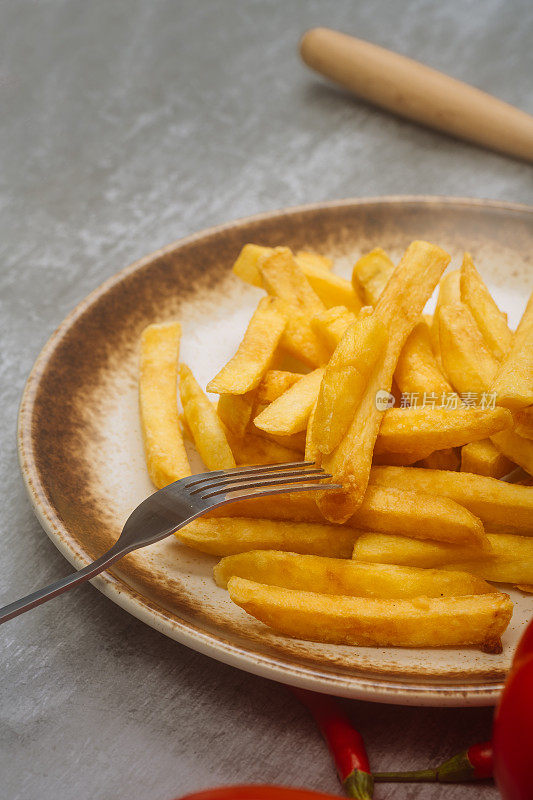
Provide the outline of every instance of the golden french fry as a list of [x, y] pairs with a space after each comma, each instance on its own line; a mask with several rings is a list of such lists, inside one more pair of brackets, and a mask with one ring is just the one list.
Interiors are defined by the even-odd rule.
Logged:
[[274, 301], [268, 297], [261, 300], [250, 322], [236, 353], [217, 375], [207, 386], [208, 391], [223, 394], [244, 394], [257, 387], [269, 367], [276, 349], [286, 327], [286, 317], [280, 313]]
[[470, 443], [463, 446], [461, 450], [461, 471], [464, 472], [477, 474], [494, 478], [501, 478], [510, 473], [514, 469], [515, 465], [499, 451], [490, 439], [483, 439], [483, 440]]
[[478, 394], [486, 392], [498, 369], [498, 363], [486, 344], [484, 339], [469, 308], [461, 303], [441, 306], [438, 310], [440, 350], [444, 370], [453, 386], [458, 392], [465, 393], [470, 392]]
[[235, 467], [236, 463], [227, 440], [226, 435], [215, 409], [200, 387], [189, 368], [185, 364], [180, 364], [180, 394], [186, 420], [191, 431], [197, 449], [206, 467], [210, 470], [215, 470]]
[[331, 521], [341, 522], [349, 518], [361, 503], [367, 486], [374, 446], [382, 419], [382, 413], [376, 401], [379, 392], [390, 392], [394, 371], [403, 346], [449, 260], [449, 255], [439, 248], [426, 242], [416, 241], [410, 245], [386, 286], [374, 311], [376, 317], [388, 331], [388, 340], [384, 355], [374, 371], [348, 431], [336, 449], [323, 460], [323, 466], [343, 488], [325, 492], [316, 499], [325, 517]]
[[[488, 388], [498, 371], [498, 362], [486, 344], [472, 315], [465, 305], [461, 304], [456, 306], [442, 306], [439, 311], [440, 325], [441, 353], [444, 366], [453, 385], [461, 393], [487, 394]], [[501, 453], [531, 473], [533, 469], [533, 447], [527, 439], [523, 439], [512, 431], [506, 430], [491, 436], [491, 440]], [[513, 405], [513, 403], [501, 402], [498, 387], [494, 384], [491, 391], [500, 405]], [[531, 303], [532, 331], [533, 338], [533, 303]], [[527, 344], [524, 338], [524, 352], [527, 352]], [[514, 346], [508, 358], [510, 359], [514, 351]], [[533, 380], [533, 360], [531, 376]], [[508, 363], [507, 359], [502, 367]]]
[[301, 269], [312, 288], [327, 308], [330, 308], [342, 305], [355, 312], [358, 312], [362, 306], [362, 302], [351, 283], [345, 279], [319, 266], [313, 265], [310, 261], [301, 259], [297, 257], [296, 262]]
[[253, 421], [250, 428], [250, 432], [261, 438], [261, 437], [276, 443], [286, 448], [296, 451], [299, 457], [303, 455], [305, 450], [306, 432], [302, 431], [293, 434], [285, 435], [280, 435], [265, 431], [255, 426]]
[[[477, 517], [461, 505], [446, 498], [410, 491], [402, 491], [369, 485], [362, 504], [349, 520], [347, 526], [359, 530], [380, 531], [445, 541], [470, 542], [478, 552], [480, 548], [487, 549], [488, 545], [483, 526]], [[274, 502], [269, 498], [257, 498], [233, 503], [227, 507], [209, 513], [213, 517], [229, 514], [235, 517], [269, 518], [287, 521], [318, 523], [323, 519], [310, 493], [281, 494]], [[344, 526], [336, 526], [340, 531]]]
[[507, 356], [502, 363], [490, 390], [497, 394], [497, 403], [516, 412], [533, 404], [533, 294], [532, 294], [518, 327], [512, 338], [511, 348]]
[[515, 428], [516, 433], [524, 438], [533, 439], [533, 406], [530, 406], [518, 412], [515, 416], [516, 425]]
[[301, 268], [305, 270], [306, 266], [321, 268], [324, 271], [330, 271], [333, 267], [333, 261], [329, 258], [311, 251], [307, 251], [302, 249], [296, 252], [296, 259]]
[[500, 361], [506, 356], [510, 349], [512, 336], [507, 324], [507, 316], [499, 309], [477, 270], [469, 253], [465, 252], [460, 273], [460, 289], [461, 299], [470, 310], [478, 326], [485, 341], [495, 358]]
[[533, 585], [529, 584], [517, 584], [515, 588], [527, 594], [533, 594]]
[[263, 287], [262, 278], [258, 268], [258, 263], [272, 253], [272, 248], [264, 247], [251, 243], [243, 246], [233, 266], [231, 271], [245, 282], [261, 288]]
[[392, 275], [395, 268], [393, 263], [385, 251], [380, 248], [376, 248], [361, 257], [355, 264], [352, 275], [352, 282], [355, 288], [367, 304], [375, 306], [388, 281]]
[[217, 413], [220, 419], [231, 433], [238, 437], [243, 437], [251, 420], [253, 410], [255, 403], [257, 390], [252, 390], [244, 394], [221, 394], [218, 401], [217, 408]]
[[177, 381], [179, 346], [181, 334], [181, 326], [177, 322], [149, 325], [143, 332], [141, 339], [141, 348], [139, 390], [140, 414], [146, 461], [149, 474], [153, 483], [158, 489], [191, 474], [180, 430], [177, 401]]
[[256, 550], [223, 558], [214, 568], [214, 577], [217, 584], [223, 588], [227, 588], [228, 581], [235, 576], [260, 583], [292, 589], [329, 594], [389, 599], [424, 596], [432, 597], [482, 594], [495, 591], [490, 584], [466, 572], [423, 569], [390, 565], [362, 563], [347, 559], [324, 557], [271, 550]]
[[533, 476], [533, 441], [529, 439], [523, 438], [511, 430], [506, 430], [491, 436], [491, 440], [498, 450], [507, 458], [523, 468], [527, 472]]
[[402, 491], [377, 487], [369, 485], [364, 501], [349, 521], [349, 525], [359, 529], [369, 530], [386, 533], [396, 533], [422, 539], [432, 539], [445, 542], [470, 544], [489, 550], [488, 540], [482, 523], [478, 517], [456, 502], [445, 497], [426, 495], [412, 491]]
[[447, 470], [451, 470], [455, 471], [459, 469], [461, 464], [460, 451], [454, 447], [438, 450], [423, 458], [416, 462], [417, 466], [428, 469]]
[[305, 640], [358, 646], [401, 647], [429, 647], [477, 645], [487, 652], [501, 652], [501, 636], [511, 619], [513, 606], [508, 596], [499, 592], [459, 597], [396, 599], [392, 600], [328, 595], [269, 586], [233, 576], [227, 584], [231, 599], [251, 615], [280, 633]]
[[236, 437], [226, 430], [226, 436], [237, 465], [267, 465], [275, 463], [280, 463], [295, 462], [301, 460], [301, 452], [287, 447], [266, 438], [258, 436], [252, 433], [248, 432], [242, 437]]
[[[415, 326], [406, 340], [396, 366], [395, 379], [401, 391], [405, 393], [435, 393], [439, 394], [451, 392], [451, 387], [443, 374], [432, 348], [428, 323], [422, 318]], [[354, 269], [354, 284], [362, 286], [366, 301], [375, 306], [394, 270], [394, 266], [386, 254], [379, 248], [359, 260]]]
[[289, 435], [306, 430], [310, 414], [316, 402], [324, 372], [324, 368], [319, 368], [302, 377], [293, 386], [271, 403], [253, 419], [256, 427], [266, 432], [278, 435]]
[[255, 400], [257, 405], [267, 405], [271, 403], [283, 394], [302, 378], [302, 374], [281, 370], [275, 370], [273, 369], [266, 372], [257, 389]]
[[376, 363], [384, 353], [387, 341], [387, 332], [385, 327], [374, 314], [365, 313], [371, 309], [363, 309], [353, 324], [349, 326], [335, 350], [326, 368], [319, 389], [310, 437], [311, 446], [323, 454], [331, 453], [338, 445], [349, 427], [366, 388], [371, 373]]
[[429, 453], [449, 447], [461, 446], [470, 442], [483, 439], [493, 434], [512, 428], [514, 423], [511, 413], [501, 408], [485, 409], [464, 406], [454, 409], [427, 406], [388, 410], [384, 415], [374, 453], [393, 453], [416, 452], [425, 448]]
[[311, 286], [304, 273], [295, 260], [289, 248], [278, 247], [258, 265], [264, 286], [268, 294], [293, 306], [311, 317], [325, 310], [325, 306]]
[[216, 556], [226, 556], [253, 550], [284, 550], [305, 554], [330, 556], [340, 558], [350, 558], [358, 532], [353, 529], [334, 526], [323, 523], [306, 523], [267, 519], [239, 517], [239, 518], [219, 517], [215, 519], [196, 519], [174, 534], [181, 542], [194, 549]]
[[418, 394], [422, 400], [424, 396], [450, 394], [453, 389], [443, 374], [432, 349], [429, 326], [423, 318], [415, 326], [406, 340], [395, 370], [395, 379], [401, 391], [407, 394]]
[[454, 270], [445, 274], [442, 278], [439, 285], [439, 290], [435, 310], [430, 327], [430, 337], [432, 348], [438, 364], [441, 370], [443, 369], [440, 348], [439, 323], [439, 310], [442, 305], [451, 305], [461, 302], [460, 287], [460, 270]]
[[533, 536], [533, 492], [530, 487], [515, 485], [488, 477], [462, 472], [428, 470], [411, 467], [373, 467], [370, 478], [371, 484], [389, 488], [414, 491], [447, 497], [462, 505], [482, 520], [486, 530], [528, 536]]
[[331, 351], [316, 334], [311, 325], [312, 316], [293, 305], [279, 298], [274, 301], [277, 309], [285, 318], [286, 326], [280, 344], [286, 352], [308, 367], [314, 368], [326, 364], [330, 356]]
[[[295, 263], [305, 276], [314, 291], [326, 307], [343, 304], [357, 311], [361, 308], [362, 303], [358, 294], [350, 282], [330, 272], [332, 265], [331, 259], [301, 249], [293, 258]], [[246, 282], [259, 287], [264, 287], [264, 283], [260, 268], [264, 261], [276, 251], [283, 249], [290, 253], [289, 248], [270, 248], [248, 243], [242, 249], [233, 266], [233, 272], [239, 277]]]
[[356, 317], [354, 313], [343, 306], [337, 306], [328, 309], [312, 318], [310, 322], [312, 329], [327, 348], [332, 352], [337, 346], [349, 325], [355, 321]]
[[489, 581], [505, 583], [533, 583], [533, 538], [508, 534], [488, 534], [491, 549], [489, 554], [483, 555], [471, 549], [445, 543], [421, 541], [401, 536], [367, 533], [358, 537], [354, 546], [353, 559], [364, 562], [393, 564], [403, 566], [415, 566], [421, 568], [438, 568], [444, 570], [463, 570]]
[[374, 454], [372, 464], [379, 466], [411, 466], [423, 460], [431, 455], [431, 448], [424, 451], [412, 452], [405, 451], [398, 453], [391, 452]]

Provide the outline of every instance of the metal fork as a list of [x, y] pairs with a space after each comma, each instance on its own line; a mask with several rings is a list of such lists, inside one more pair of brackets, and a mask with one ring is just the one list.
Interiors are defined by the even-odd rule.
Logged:
[[143, 501], [129, 516], [116, 543], [97, 560], [78, 571], [52, 584], [0, 609], [0, 624], [21, 614], [99, 574], [128, 553], [157, 542], [169, 536], [196, 518], [215, 508], [238, 500], [296, 491], [305, 491], [340, 487], [312, 482], [332, 477], [311, 462], [292, 462], [282, 464], [228, 469], [193, 475], [175, 482], [156, 492]]

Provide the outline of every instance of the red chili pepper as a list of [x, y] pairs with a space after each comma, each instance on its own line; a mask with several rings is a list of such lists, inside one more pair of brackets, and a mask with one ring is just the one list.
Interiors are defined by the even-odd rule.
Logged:
[[308, 709], [312, 715], [322, 734], [329, 748], [334, 760], [340, 780], [347, 796], [359, 800], [370, 800], [373, 796], [373, 778], [370, 770], [369, 763], [363, 740], [337, 702], [331, 697], [300, 689], [293, 688], [293, 692]]
[[238, 786], [228, 786], [204, 790], [181, 798], [181, 800], [338, 800], [334, 795], [319, 793], [303, 789], [296, 789], [279, 786], [255, 785], [242, 785]]
[[435, 768], [415, 771], [374, 773], [374, 781], [379, 782], [426, 782], [459, 783], [491, 778], [493, 774], [493, 749], [491, 741], [476, 744], [450, 758]]
[[494, 775], [503, 800], [531, 800], [533, 793], [532, 762], [533, 754], [533, 654], [528, 657], [522, 656], [513, 668], [505, 685], [495, 717], [493, 737], [494, 749]]

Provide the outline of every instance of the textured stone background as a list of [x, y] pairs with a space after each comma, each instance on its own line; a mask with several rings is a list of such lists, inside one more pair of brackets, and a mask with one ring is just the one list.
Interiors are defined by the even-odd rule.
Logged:
[[[0, 5], [0, 151], [2, 155], [0, 232], [2, 541], [0, 546], [1, 600], [6, 602], [67, 572], [68, 567], [35, 521], [19, 477], [15, 445], [16, 407], [31, 364], [53, 329], [85, 294], [129, 262], [178, 237], [224, 220], [282, 206], [349, 196], [412, 193], [463, 195], [532, 202], [532, 168], [416, 127], [361, 104], [316, 78], [298, 62], [296, 44], [304, 29], [320, 24], [336, 27], [417, 58], [533, 112], [532, 7], [530, 0], [426, 0], [224, 1], [104, 0], [4, 0]], [[158, 635], [87, 586], [3, 627], [0, 702], [1, 796], [11, 800], [161, 800], [209, 785], [245, 781], [303, 784], [316, 789], [339, 791], [328, 757], [308, 718], [282, 687], [214, 662]], [[415, 710], [353, 702], [346, 705], [366, 735], [371, 755], [381, 768], [423, 766], [489, 734], [491, 710]], [[389, 798], [496, 798], [493, 787], [382, 787], [375, 792], [377, 800]]]

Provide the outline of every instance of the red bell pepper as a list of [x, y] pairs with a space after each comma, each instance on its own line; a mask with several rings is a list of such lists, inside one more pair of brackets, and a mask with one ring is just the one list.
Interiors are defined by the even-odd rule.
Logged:
[[533, 654], [528, 657], [523, 655], [518, 660], [512, 670], [504, 688], [495, 716], [493, 736], [494, 754], [494, 776], [503, 800], [531, 800], [533, 793], [532, 762], [533, 758]]

